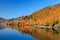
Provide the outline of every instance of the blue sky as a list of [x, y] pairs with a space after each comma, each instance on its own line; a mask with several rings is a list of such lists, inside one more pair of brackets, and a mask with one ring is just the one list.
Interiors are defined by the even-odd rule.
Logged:
[[60, 0], [0, 0], [0, 17], [8, 19], [15, 18], [22, 16], [23, 16], [31, 14], [37, 10], [44, 8], [44, 7], [56, 4], [60, 3]]

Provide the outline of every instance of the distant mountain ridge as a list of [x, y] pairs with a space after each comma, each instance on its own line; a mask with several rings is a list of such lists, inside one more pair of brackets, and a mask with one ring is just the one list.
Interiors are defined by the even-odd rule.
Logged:
[[0, 17], [0, 20], [6, 20], [4, 18]]

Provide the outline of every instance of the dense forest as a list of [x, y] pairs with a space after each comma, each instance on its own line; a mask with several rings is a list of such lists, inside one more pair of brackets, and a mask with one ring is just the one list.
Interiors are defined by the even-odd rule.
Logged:
[[[56, 5], [49, 6], [42, 9], [38, 10], [27, 16], [24, 16], [13, 19], [8, 19], [10, 20], [6, 19], [0, 18], [0, 23], [2, 23], [6, 24], [6, 28], [9, 28], [16, 29], [21, 32], [23, 33], [27, 33], [32, 35], [33, 36], [37, 38], [37, 40], [60, 40], [60, 4], [56, 4]], [[53, 28], [41, 28], [41, 26], [49, 27], [48, 26]], [[53, 27], [57, 27], [57, 29], [55, 28]], [[38, 28], [38, 26], [39, 26], [39, 27]]]

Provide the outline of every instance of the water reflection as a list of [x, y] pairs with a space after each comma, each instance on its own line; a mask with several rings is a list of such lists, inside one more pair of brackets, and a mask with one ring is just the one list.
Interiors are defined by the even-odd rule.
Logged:
[[5, 29], [1, 29], [0, 32], [0, 40], [35, 40], [35, 38], [30, 35], [26, 34], [23, 34], [14, 29], [3, 28]]

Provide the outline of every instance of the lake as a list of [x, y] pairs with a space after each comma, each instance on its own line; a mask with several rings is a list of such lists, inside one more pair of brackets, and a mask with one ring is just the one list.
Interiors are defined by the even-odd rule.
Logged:
[[24, 34], [19, 32], [19, 31], [15, 29], [3, 28], [5, 29], [0, 29], [0, 40], [35, 40], [35, 38], [28, 34]]

